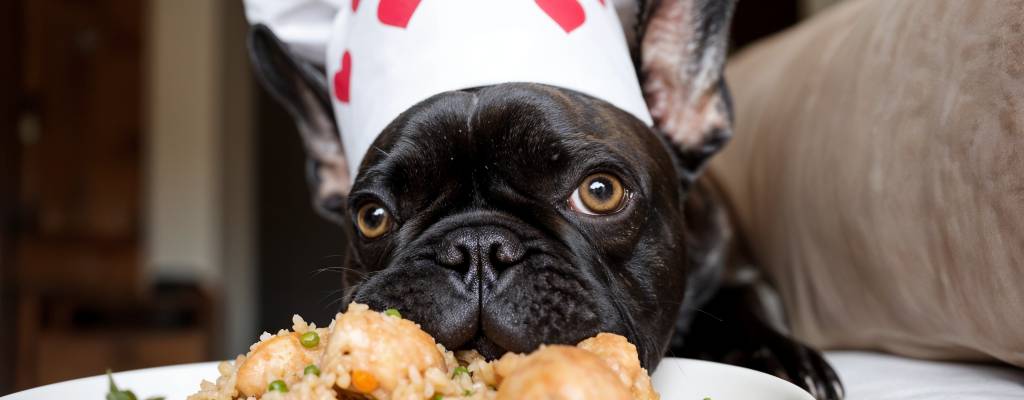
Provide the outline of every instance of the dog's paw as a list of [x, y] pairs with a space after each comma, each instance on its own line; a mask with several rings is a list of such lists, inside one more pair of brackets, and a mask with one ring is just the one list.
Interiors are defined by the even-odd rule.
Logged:
[[777, 338], [764, 342], [762, 346], [752, 352], [734, 352], [726, 361], [733, 364], [740, 365], [773, 375], [791, 382], [806, 390], [817, 400], [842, 400], [844, 396], [844, 387], [836, 373], [820, 352], [786, 336], [779, 334]]
[[844, 388], [838, 375], [819, 351], [789, 336], [774, 325], [768, 322], [767, 312], [751, 287], [729, 287], [720, 289], [702, 308], [700, 313], [695, 315], [688, 329], [678, 331], [669, 355], [696, 358], [726, 363], [754, 369], [789, 381], [806, 390], [818, 400], [843, 400]]

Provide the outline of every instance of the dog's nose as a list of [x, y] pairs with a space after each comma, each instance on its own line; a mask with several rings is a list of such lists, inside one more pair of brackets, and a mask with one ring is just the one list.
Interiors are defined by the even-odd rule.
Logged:
[[456, 229], [448, 233], [442, 240], [437, 250], [437, 262], [443, 266], [465, 272], [479, 267], [498, 269], [514, 264], [521, 260], [526, 252], [517, 234], [505, 228], [494, 226], [483, 226], [481, 227], [465, 227]]

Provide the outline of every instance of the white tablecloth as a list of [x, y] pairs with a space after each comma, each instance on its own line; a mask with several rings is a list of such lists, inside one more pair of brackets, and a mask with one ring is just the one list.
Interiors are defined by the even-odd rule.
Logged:
[[989, 365], [941, 362], [914, 360], [895, 356], [863, 352], [828, 352], [827, 357], [842, 378], [846, 389], [848, 400], [979, 400], [1024, 399], [1024, 370]]

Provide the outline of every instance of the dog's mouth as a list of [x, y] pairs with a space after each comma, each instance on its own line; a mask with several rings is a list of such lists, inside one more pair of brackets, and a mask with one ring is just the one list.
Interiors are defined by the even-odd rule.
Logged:
[[482, 330], [481, 330], [471, 339], [455, 350], [475, 350], [488, 361], [499, 358], [508, 351], [486, 336]]
[[377, 309], [395, 308], [418, 323], [440, 343], [450, 350], [474, 350], [490, 361], [499, 358], [507, 352], [519, 353], [533, 351], [542, 343], [573, 343], [600, 331], [604, 323], [600, 296], [580, 296], [587, 293], [603, 293], [595, 278], [583, 273], [592, 267], [584, 262], [574, 262], [573, 253], [560, 241], [548, 239], [532, 227], [518, 223], [498, 224], [493, 221], [505, 217], [488, 212], [482, 215], [491, 218], [482, 222], [459, 220], [432, 228], [432, 233], [412, 242], [381, 270], [362, 283], [354, 294], [355, 299]]

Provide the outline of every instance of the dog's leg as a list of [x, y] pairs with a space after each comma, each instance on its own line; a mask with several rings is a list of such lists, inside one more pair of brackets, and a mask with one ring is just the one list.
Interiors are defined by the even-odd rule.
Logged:
[[689, 277], [687, 292], [670, 346], [669, 356], [697, 358], [743, 366], [778, 376], [806, 389], [819, 400], [837, 400], [843, 398], [843, 387], [837, 375], [820, 353], [783, 333], [785, 323], [780, 307], [771, 307], [763, 300], [772, 298], [758, 295], [770, 288], [753, 270], [736, 270], [737, 266], [747, 264], [732, 233], [728, 213], [711, 174], [706, 174], [696, 182], [686, 200], [687, 245], [689, 252]]
[[783, 378], [809, 391], [818, 400], [841, 400], [844, 396], [844, 390], [840, 379], [820, 352], [790, 337], [771, 323], [770, 310], [762, 301], [755, 284], [749, 284], [722, 287], [700, 310], [695, 316], [688, 332], [683, 338], [683, 347], [672, 351], [679, 356], [722, 362], [754, 369]]

